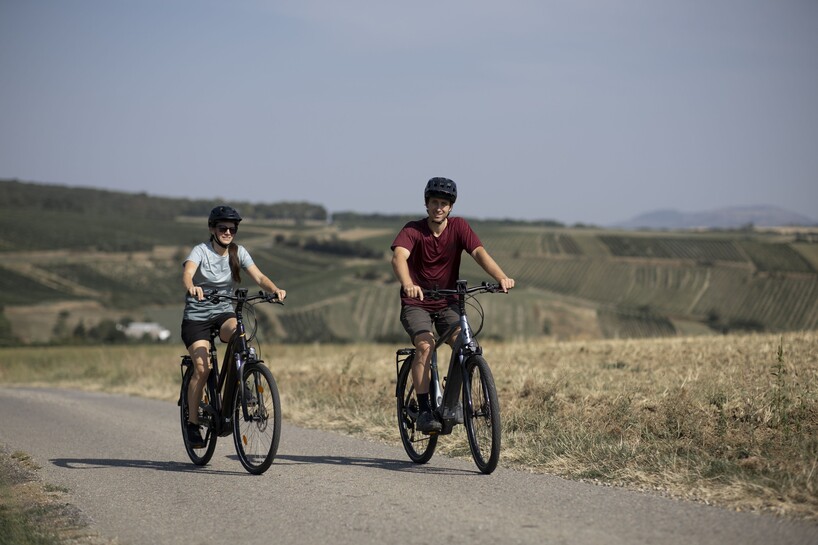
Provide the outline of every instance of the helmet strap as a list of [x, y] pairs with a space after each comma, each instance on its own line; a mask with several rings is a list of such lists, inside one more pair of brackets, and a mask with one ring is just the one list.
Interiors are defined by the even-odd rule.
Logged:
[[214, 235], [211, 235], [211, 241], [223, 249], [227, 249], [229, 246], [229, 244], [227, 245], [222, 244], [218, 239], [218, 237]]

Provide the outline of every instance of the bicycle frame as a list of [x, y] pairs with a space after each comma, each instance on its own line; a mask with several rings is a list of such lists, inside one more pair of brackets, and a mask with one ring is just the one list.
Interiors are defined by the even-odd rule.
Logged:
[[[430, 402], [433, 410], [442, 421], [443, 425], [440, 435], [450, 434], [455, 425], [462, 422], [462, 407], [458, 408], [462, 388], [471, 388], [466, 376], [465, 363], [470, 356], [482, 354], [482, 350], [472, 333], [466, 312], [466, 280], [457, 280], [459, 323], [452, 326], [436, 339], [431, 358]], [[446, 376], [444, 380], [445, 386], [441, 385], [437, 356], [438, 349], [457, 332], [457, 335], [452, 346], [452, 351]], [[398, 372], [402, 361], [399, 356], [410, 356], [414, 354], [414, 348], [399, 350], [396, 354], [396, 365]], [[471, 399], [471, 391], [467, 391], [467, 399]]]
[[[193, 363], [190, 354], [183, 356], [182, 367], [182, 382], [179, 401], [182, 430], [185, 449], [192, 462], [200, 466], [207, 464], [213, 456], [218, 438], [232, 433], [237, 456], [248, 472], [258, 475], [264, 473], [272, 463], [278, 447], [281, 425], [280, 398], [274, 376], [268, 367], [259, 359], [247, 333], [243, 312], [256, 301], [284, 304], [273, 296], [262, 293], [248, 297], [246, 289], [237, 289], [234, 295], [211, 293], [207, 297], [214, 303], [223, 298], [235, 302], [236, 326], [235, 332], [227, 342], [223, 362], [219, 368], [216, 339], [219, 334], [219, 328], [211, 329], [208, 358], [211, 371], [208, 375], [205, 395], [198, 407], [191, 407], [188, 398]], [[204, 426], [205, 432], [203, 444], [190, 441], [190, 410], [202, 410], [198, 424], [199, 432]]]
[[[237, 322], [236, 330], [227, 343], [222, 364], [219, 368], [218, 357], [215, 339], [219, 336], [219, 330], [213, 329], [210, 334], [210, 342], [208, 358], [211, 370], [207, 380], [209, 385], [216, 394], [216, 399], [211, 400], [205, 407], [206, 413], [204, 417], [212, 423], [214, 431], [220, 436], [225, 436], [231, 434], [232, 420], [232, 415], [224, 415], [224, 400], [232, 400], [235, 393], [235, 389], [245, 363], [251, 360], [261, 362], [261, 360], [256, 360], [254, 351], [247, 341], [243, 315], [243, 309], [247, 296], [248, 289], [241, 288], [236, 291], [236, 296], [231, 298], [238, 301], [235, 310]], [[240, 396], [243, 417], [247, 420], [251, 419], [247, 405], [246, 393], [242, 387]], [[182, 368], [188, 365], [193, 365], [189, 355], [183, 357]]]
[[[251, 355], [246, 336], [246, 331], [243, 319], [243, 308], [247, 295], [247, 289], [237, 289], [236, 294], [238, 301], [235, 311], [237, 318], [237, 328], [229, 344], [233, 349], [233, 357], [235, 362], [235, 366], [234, 370], [235, 374], [232, 380], [228, 380], [225, 386], [225, 393], [223, 399], [231, 399], [234, 392], [231, 388], [236, 386], [237, 378], [242, 376], [242, 368]], [[246, 392], [242, 387], [240, 395], [243, 416], [246, 421], [250, 418], [247, 408]], [[224, 366], [228, 366], [227, 355], [226, 355]]]
[[[464, 424], [471, 454], [479, 470], [485, 474], [493, 473], [499, 461], [501, 440], [500, 406], [493, 377], [476, 338], [482, 329], [482, 324], [473, 332], [466, 314], [466, 302], [477, 292], [504, 292], [500, 285], [486, 283], [467, 289], [465, 280], [457, 280], [456, 289], [423, 290], [424, 295], [432, 299], [455, 295], [459, 317], [456, 323], [435, 339], [430, 356], [430, 403], [435, 419], [441, 424], [438, 431], [421, 431], [417, 425], [422, 415], [414, 378], [416, 349], [412, 347], [400, 349], [396, 352], [396, 397], [397, 423], [404, 448], [412, 461], [420, 464], [428, 462], [433, 455], [440, 435], [450, 434], [455, 425]], [[452, 352], [447, 373], [442, 387], [436, 352], [446, 340], [452, 343]], [[475, 308], [483, 318], [482, 308], [479, 304]]]

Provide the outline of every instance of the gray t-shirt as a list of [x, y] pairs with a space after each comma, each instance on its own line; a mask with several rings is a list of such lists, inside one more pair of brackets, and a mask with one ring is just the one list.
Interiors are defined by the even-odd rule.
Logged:
[[[215, 290], [222, 294], [232, 295], [235, 284], [232, 279], [228, 255], [222, 256], [213, 251], [212, 243], [208, 242], [195, 246], [183, 264], [189, 261], [195, 262], [198, 266], [193, 278], [194, 285], [201, 287], [206, 295]], [[187, 293], [185, 303], [183, 319], [197, 321], [205, 321], [219, 314], [233, 311], [233, 307], [230, 301], [222, 300], [217, 305], [206, 299], [199, 301]], [[245, 270], [254, 264], [250, 255], [244, 247], [239, 244], [238, 249], [238, 256], [242, 269]]]

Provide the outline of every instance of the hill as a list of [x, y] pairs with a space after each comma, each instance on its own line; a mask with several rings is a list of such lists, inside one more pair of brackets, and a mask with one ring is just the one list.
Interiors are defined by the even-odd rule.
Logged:
[[625, 229], [645, 229], [666, 230], [689, 229], [741, 229], [749, 226], [762, 227], [801, 226], [818, 226], [818, 220], [796, 213], [776, 207], [763, 205], [748, 207], [733, 207], [701, 212], [683, 212], [676, 210], [660, 210], [642, 214], [630, 220], [616, 224], [615, 227]]
[[[786, 331], [818, 328], [818, 246], [810, 234], [744, 231], [639, 233], [511, 221], [473, 221], [481, 239], [506, 272], [517, 279], [519, 288], [507, 296], [486, 296], [479, 300], [487, 318], [483, 335], [508, 340], [547, 336], [562, 339], [644, 337], [719, 333], [734, 330]], [[192, 245], [206, 238], [205, 215], [215, 201], [197, 202], [130, 194], [3, 181], [0, 219], [2, 260], [0, 275], [0, 341], [9, 344], [39, 342], [79, 342], [122, 320], [157, 321], [177, 335], [182, 307], [181, 264]], [[389, 264], [389, 245], [407, 217], [337, 213], [329, 222], [322, 207], [306, 203], [236, 204], [245, 216], [239, 242], [248, 248], [261, 268], [290, 293], [285, 308], [259, 309], [260, 333], [281, 342], [408, 342], [398, 320], [398, 289]], [[461, 276], [473, 283], [488, 279], [473, 261], [465, 257]]]

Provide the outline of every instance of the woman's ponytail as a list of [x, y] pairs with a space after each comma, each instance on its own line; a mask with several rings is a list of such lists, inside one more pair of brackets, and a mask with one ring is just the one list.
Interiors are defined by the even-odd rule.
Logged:
[[231, 271], [232, 278], [234, 282], [239, 283], [241, 282], [240, 272], [241, 270], [241, 266], [240, 261], [238, 255], [238, 247], [236, 243], [231, 242], [228, 247], [229, 263]]

